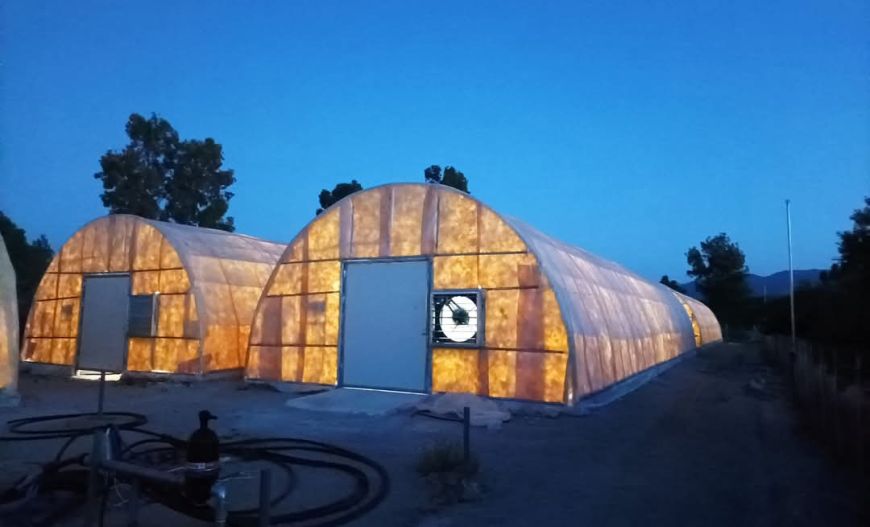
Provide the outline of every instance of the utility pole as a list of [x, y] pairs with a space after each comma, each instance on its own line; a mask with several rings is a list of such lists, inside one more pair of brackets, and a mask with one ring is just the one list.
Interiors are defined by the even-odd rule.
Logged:
[[791, 228], [790, 199], [785, 199], [787, 222], [788, 248], [789, 287], [790, 307], [791, 335], [791, 348], [792, 353], [796, 353], [796, 334], [795, 313], [794, 290], [794, 276], [792, 254], [792, 235]]

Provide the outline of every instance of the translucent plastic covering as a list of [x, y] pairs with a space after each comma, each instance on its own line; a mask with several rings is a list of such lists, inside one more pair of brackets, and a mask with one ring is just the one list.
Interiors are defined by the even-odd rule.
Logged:
[[691, 315], [671, 289], [647, 281], [619, 265], [553, 239], [518, 220], [508, 220], [538, 257], [558, 296], [568, 333], [571, 337], [572, 351], [571, 377], [572, 387], [569, 400], [575, 401], [700, 345], [695, 338]]
[[199, 374], [243, 367], [253, 311], [264, 286], [285, 246], [238, 234], [149, 220], [127, 215], [111, 215], [90, 223], [73, 235], [54, 258], [40, 284], [28, 320], [23, 358], [27, 361], [69, 365], [75, 364], [83, 276], [91, 274], [110, 273], [130, 273], [133, 295], [152, 295], [156, 293], [157, 323], [155, 337], [128, 338], [127, 367], [129, 371]]
[[17, 390], [18, 361], [19, 327], [15, 274], [2, 237], [0, 235], [0, 398], [4, 395], [15, 395]]
[[722, 340], [721, 327], [712, 311], [706, 305], [691, 297], [675, 292], [675, 294], [683, 304], [692, 321], [697, 346], [705, 345], [711, 343], [717, 342]]
[[427, 256], [432, 258], [433, 289], [485, 289], [485, 345], [481, 349], [439, 348], [431, 349], [432, 391], [480, 393], [491, 396], [553, 401], [563, 401], [568, 346], [556, 296], [541, 273], [534, 255], [497, 213], [467, 195], [444, 187], [429, 185], [391, 185], [353, 194], [315, 219], [290, 243], [259, 304], [252, 334], [247, 374], [250, 378], [331, 384], [337, 383], [341, 273], [341, 262], [346, 259]]
[[316, 218], [291, 242], [264, 291], [255, 315], [246, 373], [249, 378], [327, 384], [337, 384], [342, 261], [353, 259], [379, 259], [426, 256], [432, 259], [432, 290], [481, 289], [485, 298], [483, 343], [480, 348], [431, 347], [431, 390], [437, 392], [469, 392], [487, 396], [554, 402], [570, 402], [694, 347], [690, 319], [675, 296], [613, 264], [556, 241], [516, 221], [507, 219], [465, 193], [440, 185], [402, 184], [384, 186], [352, 194]]

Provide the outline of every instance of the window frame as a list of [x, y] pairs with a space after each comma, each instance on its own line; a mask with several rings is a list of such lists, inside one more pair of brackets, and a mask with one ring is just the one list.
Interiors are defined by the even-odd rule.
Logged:
[[[159, 314], [159, 292], [141, 295], [130, 294], [128, 317], [128, 329], [127, 334], [128, 338], [155, 338], [157, 335], [157, 325]], [[134, 331], [139, 327], [133, 323], [134, 305], [137, 300], [150, 299], [151, 305], [151, 313], [150, 328], [148, 334], [140, 333]]]

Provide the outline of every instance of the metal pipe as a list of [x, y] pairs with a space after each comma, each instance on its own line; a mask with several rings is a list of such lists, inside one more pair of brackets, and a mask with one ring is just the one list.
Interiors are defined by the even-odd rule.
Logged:
[[227, 502], [227, 491], [225, 483], [221, 481], [217, 481], [213, 486], [211, 492], [215, 502], [214, 512], [215, 524], [218, 527], [225, 527], [228, 515]]
[[173, 486], [182, 486], [184, 481], [183, 477], [175, 473], [170, 473], [135, 464], [120, 461], [110, 460], [99, 462], [99, 467], [105, 470], [136, 478], [140, 478], [157, 483]]
[[464, 457], [464, 461], [467, 465], [470, 461], [470, 408], [466, 406], [463, 409], [463, 439]]
[[271, 488], [271, 472], [267, 469], [262, 469], [260, 473], [259, 504], [258, 527], [268, 527], [270, 524]]
[[790, 200], [786, 199], [787, 230], [788, 242], [788, 257], [789, 279], [790, 312], [791, 332], [791, 340], [792, 354], [794, 354], [796, 349], [796, 333], [795, 310], [794, 285], [794, 276], [792, 256], [792, 231], [790, 209]]
[[128, 504], [128, 527], [138, 527], [138, 515], [140, 492], [140, 480], [137, 478], [133, 478], [131, 485], [131, 493]]
[[98, 415], [102, 416], [103, 412], [105, 393], [105, 385], [106, 381], [105, 376], [106, 373], [105, 370], [100, 370], [100, 376], [98, 396]]
[[97, 524], [100, 512], [100, 496], [102, 493], [101, 476], [99, 472], [99, 467], [100, 459], [105, 450], [105, 439], [103, 434], [97, 431], [94, 435], [91, 456], [92, 461], [89, 468], [86, 511], [84, 517], [84, 527], [91, 527]]

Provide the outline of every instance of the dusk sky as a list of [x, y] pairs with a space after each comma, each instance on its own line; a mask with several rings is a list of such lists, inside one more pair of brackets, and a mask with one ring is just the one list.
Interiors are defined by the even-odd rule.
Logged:
[[517, 217], [551, 235], [618, 262], [654, 281], [664, 274], [685, 282], [685, 250], [706, 237], [724, 231], [744, 249], [751, 272], [766, 274], [787, 268], [784, 199], [792, 198], [796, 268], [828, 267], [836, 253], [836, 232], [850, 227], [849, 215], [870, 192], [870, 2], [731, 1], [409, 2], [226, 2], [6, 1], [0, 7], [0, 208], [33, 236], [44, 233], [56, 249], [82, 224], [105, 213], [95, 173], [102, 153], [125, 146], [124, 124], [130, 113], [156, 113], [170, 121], [184, 139], [212, 137], [224, 146], [225, 165], [237, 173], [230, 210], [239, 232], [287, 242], [313, 217], [320, 189], [355, 178], [366, 187], [392, 182], [423, 181], [423, 169], [430, 164], [454, 165], [468, 176], [470, 193], [501, 212]]

